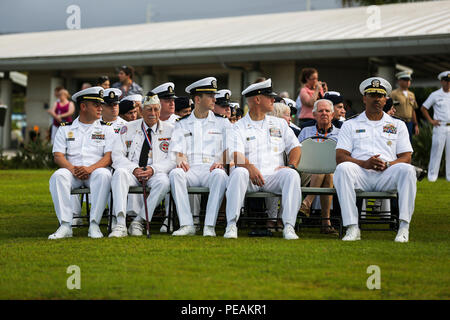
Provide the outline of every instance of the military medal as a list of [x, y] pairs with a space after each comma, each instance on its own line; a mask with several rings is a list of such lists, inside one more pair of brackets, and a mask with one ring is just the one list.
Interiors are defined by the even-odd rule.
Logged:
[[392, 145], [392, 141], [388, 140], [387, 143], [388, 146], [391, 146]]

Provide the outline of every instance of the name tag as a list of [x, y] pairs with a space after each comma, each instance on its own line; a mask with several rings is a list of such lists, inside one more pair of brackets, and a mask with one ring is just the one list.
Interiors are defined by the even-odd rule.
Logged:
[[252, 137], [247, 137], [247, 141], [254, 140], [257, 138], [254, 136], [250, 136]]
[[356, 133], [363, 133], [367, 131], [364, 129], [358, 129], [357, 128]]
[[191, 136], [192, 136], [192, 133], [190, 132], [183, 135], [186, 137]]
[[212, 131], [208, 132], [208, 134], [222, 134], [222, 132], [217, 132]]
[[96, 140], [105, 140], [105, 135], [101, 133], [93, 133], [91, 137], [91, 139]]
[[281, 133], [280, 129], [276, 128], [270, 128], [269, 130], [270, 136], [277, 137], [281, 137]]

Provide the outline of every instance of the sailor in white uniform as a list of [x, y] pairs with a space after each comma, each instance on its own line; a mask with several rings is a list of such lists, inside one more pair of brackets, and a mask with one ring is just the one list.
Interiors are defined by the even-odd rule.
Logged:
[[[169, 171], [175, 167], [174, 159], [170, 159], [168, 151], [173, 128], [172, 124], [159, 120], [160, 104], [158, 96], [154, 95], [145, 97], [142, 109], [143, 118], [129, 123], [121, 128], [120, 139], [113, 151], [112, 158], [115, 171], [111, 183], [114, 201], [113, 210], [117, 223], [109, 237], [127, 237], [126, 220], [127, 198], [129, 186], [140, 186], [144, 180], [147, 186], [151, 188], [150, 193], [147, 199], [148, 217], [150, 222], [155, 209], [169, 191], [170, 185], [168, 175]], [[139, 236], [143, 234], [143, 222], [145, 218], [144, 206], [141, 206], [137, 216], [130, 225], [128, 231], [130, 235]]]
[[161, 104], [161, 114], [160, 121], [167, 121], [173, 124], [175, 124], [176, 119], [180, 118], [175, 113], [175, 100], [177, 97], [174, 92], [175, 86], [173, 82], [168, 82], [162, 84], [151, 90], [155, 94], [157, 94], [160, 100]]
[[[229, 156], [237, 166], [231, 172], [226, 194], [227, 198], [226, 214], [227, 218], [227, 226], [224, 238], [238, 238], [236, 223], [239, 218], [240, 211], [243, 205], [246, 192], [266, 191], [281, 194], [282, 198], [282, 218], [284, 226], [283, 235], [285, 239], [299, 239], [295, 233], [294, 228], [301, 201], [301, 193], [300, 176], [295, 169], [300, 161], [301, 150], [299, 141], [284, 119], [265, 115], [273, 110], [274, 96], [277, 96], [272, 90], [272, 81], [268, 80], [251, 85], [241, 93], [248, 99], [249, 111], [246, 116], [234, 124], [229, 143]], [[284, 165], [284, 151], [288, 156], [288, 166]]]
[[[438, 78], [441, 82], [441, 88], [431, 93], [427, 100], [422, 104], [421, 110], [424, 116], [433, 126], [432, 142], [428, 172], [428, 180], [432, 182], [437, 181], [442, 155], [445, 148], [446, 176], [447, 181], [450, 181], [450, 71], [445, 71], [439, 74]], [[432, 107], [434, 112], [432, 119], [427, 111]]]
[[334, 176], [334, 182], [342, 212], [343, 225], [347, 227], [346, 234], [342, 240], [347, 241], [360, 240], [360, 230], [358, 226], [358, 215], [355, 189], [360, 189], [366, 191], [379, 191], [398, 190], [400, 228], [395, 239], [396, 242], [409, 242], [409, 225], [413, 213], [416, 194], [416, 173], [414, 167], [410, 164], [413, 151], [406, 126], [402, 120], [394, 118], [383, 112], [383, 108], [392, 89], [388, 81], [380, 77], [373, 77], [363, 81], [360, 85], [360, 89], [365, 106], [365, 111], [357, 116], [344, 122], [339, 132], [336, 150], [336, 159], [337, 165]]
[[88, 236], [92, 238], [99, 238], [103, 237], [99, 226], [101, 218], [107, 202], [110, 189], [111, 174], [110, 170], [111, 156], [115, 135], [110, 125], [100, 121], [103, 101], [103, 87], [92, 87], [75, 93], [72, 98], [80, 109], [80, 115], [72, 123], [62, 124], [56, 135], [53, 150], [55, 161], [60, 168], [50, 177], [50, 190], [60, 226], [54, 234], [50, 235], [48, 239], [58, 239], [72, 236], [73, 201], [70, 194], [71, 189], [85, 186], [90, 188], [92, 206], [90, 213], [90, 222]]
[[193, 112], [188, 116], [177, 121], [172, 139], [170, 150], [177, 158], [177, 168], [170, 172], [171, 190], [175, 201], [181, 228], [173, 233], [174, 236], [194, 235], [196, 231], [190, 207], [187, 187], [209, 187], [210, 191], [207, 204], [206, 215], [203, 232], [203, 236], [215, 236], [215, 226], [219, 209], [223, 199], [228, 178], [224, 168], [225, 158], [227, 129], [231, 129], [231, 124], [226, 117], [214, 115], [213, 110], [215, 103], [215, 94], [217, 90], [217, 80], [213, 77], [208, 77], [195, 82], [187, 87], [186, 91], [191, 95], [195, 105]]

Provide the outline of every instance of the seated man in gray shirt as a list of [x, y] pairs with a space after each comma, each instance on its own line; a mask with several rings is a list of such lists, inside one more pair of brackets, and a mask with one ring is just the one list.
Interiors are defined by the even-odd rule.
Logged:
[[[314, 102], [313, 115], [317, 124], [303, 128], [298, 137], [300, 142], [311, 137], [325, 137], [337, 141], [339, 130], [332, 123], [334, 115], [334, 110], [333, 103], [329, 100], [325, 99], [321, 99]], [[329, 219], [332, 200], [332, 195], [320, 195], [322, 218], [322, 222], [321, 233], [328, 234], [337, 234], [336, 230], [332, 227]], [[328, 174], [312, 174], [311, 177], [310, 187], [316, 187], [333, 188], [333, 173]], [[315, 194], [306, 196], [301, 205], [300, 212], [307, 216], [310, 215], [311, 206], [315, 198]]]

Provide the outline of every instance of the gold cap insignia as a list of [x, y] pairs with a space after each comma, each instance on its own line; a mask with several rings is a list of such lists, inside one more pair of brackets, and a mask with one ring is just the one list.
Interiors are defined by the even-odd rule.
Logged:
[[371, 83], [373, 87], [377, 88], [380, 87], [380, 81], [377, 79], [373, 79]]

